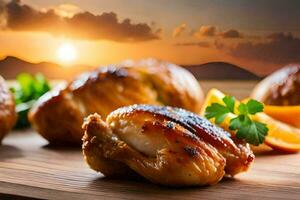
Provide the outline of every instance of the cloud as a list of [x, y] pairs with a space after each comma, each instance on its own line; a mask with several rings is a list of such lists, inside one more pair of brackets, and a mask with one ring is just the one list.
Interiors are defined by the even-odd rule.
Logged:
[[215, 46], [217, 49], [225, 51], [232, 56], [237, 58], [241, 58], [255, 61], [259, 61], [272, 63], [277, 64], [286, 64], [294, 62], [300, 62], [300, 38], [296, 37], [290, 33], [285, 33], [279, 32], [281, 33], [274, 33], [265, 37], [264, 41], [260, 42], [251, 41], [249, 42], [240, 42], [234, 46], [233, 45], [229, 46], [219, 41], [215, 42]]
[[61, 4], [54, 8], [54, 9], [57, 14], [64, 17], [72, 17], [76, 14], [82, 12], [81, 8], [75, 5], [71, 4]]
[[197, 36], [195, 37], [200, 38], [204, 36], [207, 37], [212, 37], [216, 35], [217, 30], [215, 26], [207, 25], [203, 25], [205, 26], [201, 26], [198, 31], [194, 32], [194, 36]]
[[0, 0], [0, 30], [4, 28], [6, 25], [6, 18], [5, 5], [4, 1]]
[[28, 5], [21, 4], [20, 0], [12, 0], [5, 5], [6, 21], [6, 28], [16, 31], [32, 31], [47, 32], [53, 34], [53, 35], [64, 36], [77, 39], [102, 40], [110, 40], [122, 42], [126, 42], [133, 41], [133, 42], [144, 41], [159, 39], [159, 37], [149, 25], [145, 23], [134, 23], [129, 19], [127, 18], [122, 21], [119, 21], [117, 14], [113, 12], [107, 13], [103, 13], [100, 15], [96, 15], [89, 12], [82, 12], [76, 13], [72, 16], [64, 17], [58, 14], [56, 9], [51, 9], [44, 11], [37, 10]]
[[157, 30], [156, 28], [155, 35], [160, 36], [163, 34], [163, 29], [162, 28], [158, 28]]
[[191, 42], [179, 43], [173, 44], [176, 46], [196, 46], [206, 48], [211, 47], [211, 44], [208, 42], [203, 41], [199, 42]]
[[196, 38], [209, 37], [214, 37], [231, 38], [242, 38], [243, 36], [240, 32], [240, 31], [234, 29], [230, 29], [226, 31], [218, 31], [218, 29], [216, 26], [208, 25], [203, 25], [196, 31], [192, 32], [192, 36], [193, 34]]
[[175, 27], [173, 31], [172, 36], [174, 38], [181, 36], [182, 33], [186, 30], [187, 26], [185, 23], [180, 24], [179, 26]]
[[243, 36], [239, 31], [234, 29], [232, 29], [219, 33], [220, 36], [224, 38], [242, 38]]

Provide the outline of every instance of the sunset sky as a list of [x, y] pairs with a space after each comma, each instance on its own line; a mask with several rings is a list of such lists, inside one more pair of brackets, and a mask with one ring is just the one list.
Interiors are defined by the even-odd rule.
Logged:
[[233, 0], [128, 0], [24, 0], [6, 1], [0, 0], [0, 59], [9, 55], [18, 57], [31, 62], [49, 61], [64, 64], [68, 62], [74, 64], [101, 65], [120, 62], [125, 59], [136, 59], [152, 57], [170, 61], [179, 64], [200, 64], [212, 61], [225, 61], [244, 67], [258, 74], [266, 74], [286, 64], [300, 62], [300, 1], [294, 0], [267, 0], [263, 1]]

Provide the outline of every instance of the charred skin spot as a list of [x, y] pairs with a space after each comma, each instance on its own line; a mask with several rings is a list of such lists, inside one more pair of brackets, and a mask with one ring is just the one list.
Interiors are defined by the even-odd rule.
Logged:
[[174, 123], [170, 121], [169, 121], [166, 123], [166, 127], [170, 129], [174, 129]]
[[123, 77], [127, 77], [128, 75], [128, 71], [126, 69], [111, 65], [112, 66], [109, 66], [104, 68], [100, 68], [102, 73], [107, 73], [109, 75], [120, 78]]
[[190, 157], [197, 157], [199, 154], [198, 150], [196, 150], [198, 149], [193, 147], [187, 146], [186, 147], [185, 145], [184, 150]]
[[101, 67], [97, 72], [90, 76], [90, 78], [92, 82], [105, 80], [106, 79], [110, 79], [117, 78], [115, 79], [121, 78], [125, 78], [130, 76], [128, 70], [125, 68], [118, 67], [118, 66], [111, 65], [107, 67]]
[[247, 165], [252, 162], [255, 158], [256, 157], [252, 154], [247, 157], [247, 162], [246, 160], [245, 165]]

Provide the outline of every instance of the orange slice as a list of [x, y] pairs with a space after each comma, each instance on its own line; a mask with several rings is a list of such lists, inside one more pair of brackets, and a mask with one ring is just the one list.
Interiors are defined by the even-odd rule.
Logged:
[[265, 105], [264, 112], [273, 118], [283, 122], [291, 125], [295, 127], [300, 128], [300, 106], [277, 106]]
[[292, 152], [290, 153], [296, 152], [300, 150], [300, 129], [297, 128], [276, 120], [269, 116], [264, 113], [259, 113], [254, 116], [254, 120], [255, 120], [259, 121], [268, 125], [269, 131], [265, 141], [266, 144], [274, 149], [276, 149], [287, 152]]
[[[297, 128], [276, 120], [264, 113], [259, 113], [252, 117], [255, 120], [267, 124], [269, 131], [267, 137], [266, 135], [265, 144], [266, 144], [274, 149], [280, 150], [286, 152], [296, 152], [300, 150], [300, 129]], [[200, 114], [204, 116], [206, 107], [211, 105], [213, 103], [217, 103], [224, 104], [222, 100], [225, 95], [217, 89], [213, 89], [208, 92], [205, 101]], [[236, 115], [230, 113], [220, 125], [223, 128], [228, 131], [232, 134], [236, 134], [229, 129], [229, 123], [232, 118], [236, 117]], [[239, 103], [237, 100], [236, 107]], [[213, 122], [215, 120], [210, 120]]]

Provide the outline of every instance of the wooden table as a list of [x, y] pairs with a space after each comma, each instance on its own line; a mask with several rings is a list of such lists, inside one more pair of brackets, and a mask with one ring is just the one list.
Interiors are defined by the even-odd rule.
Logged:
[[[226, 178], [216, 185], [208, 187], [197, 187], [178, 189], [157, 186], [143, 180], [126, 180], [125, 176], [123, 180], [108, 179], [88, 168], [83, 159], [80, 149], [60, 148], [52, 148], [47, 146], [47, 142], [32, 130], [29, 129], [21, 131], [15, 131], [5, 138], [1, 147], [0, 145], [0, 199], [27, 199], [31, 198], [54, 199], [63, 199], [61, 200], [74, 199], [141, 199], [145, 200], [152, 199], [181, 199], [179, 200], [219, 199], [300, 199], [300, 154], [293, 154], [287, 155], [267, 150], [260, 152], [257, 156], [254, 164], [249, 172], [236, 176], [234, 179]], [[213, 86], [220, 88], [241, 98], [246, 97], [253, 83], [226, 84], [207, 82], [202, 84], [205, 90]]]

